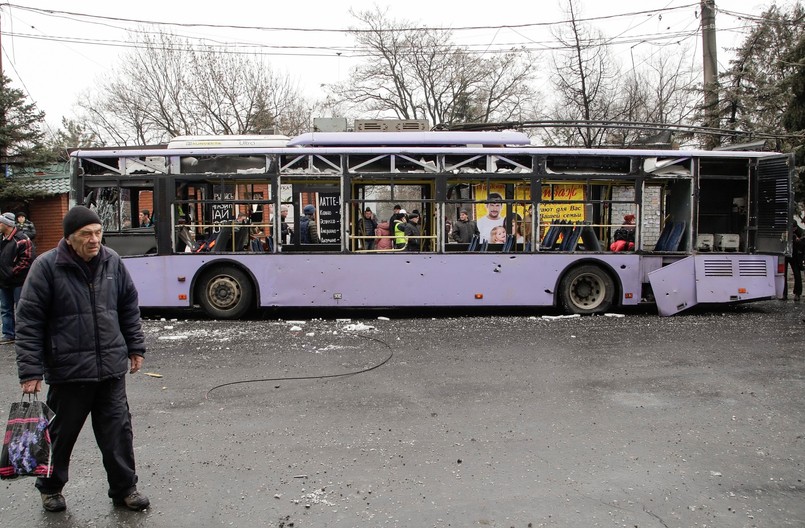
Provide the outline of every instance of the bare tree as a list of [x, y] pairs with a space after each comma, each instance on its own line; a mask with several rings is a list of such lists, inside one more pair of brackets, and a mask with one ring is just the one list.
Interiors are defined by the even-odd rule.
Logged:
[[[619, 89], [620, 68], [610, 57], [605, 41], [601, 32], [579, 22], [579, 9], [574, 0], [567, 0], [568, 26], [555, 31], [554, 36], [567, 51], [554, 55], [553, 81], [558, 97], [553, 110], [553, 118], [559, 120], [571, 120], [594, 121], [620, 118], [620, 110], [615, 103]], [[590, 148], [601, 144], [606, 137], [606, 129], [589, 126], [575, 126], [566, 128], [561, 128], [549, 133], [552, 140], [561, 144], [580, 145]]]
[[308, 129], [311, 109], [289, 77], [274, 73], [267, 64], [255, 57], [226, 53], [207, 46], [200, 47], [167, 33], [145, 37], [143, 46], [130, 53], [93, 92], [84, 94], [79, 102], [83, 112], [80, 118], [89, 131], [109, 144], [144, 144], [160, 142], [178, 135], [258, 133], [268, 131], [293, 135]]
[[[581, 145], [588, 148], [605, 145], [612, 146], [627, 146], [657, 132], [657, 126], [665, 124], [681, 124], [692, 117], [699, 98], [695, 73], [683, 63], [689, 56], [682, 49], [672, 53], [653, 53], [647, 60], [639, 60], [629, 73], [611, 58], [606, 40], [600, 31], [579, 22], [580, 14], [576, 0], [566, 0], [566, 10], [569, 22], [555, 33], [555, 37], [566, 50], [554, 57], [553, 80], [557, 96], [550, 116], [557, 121], [580, 121], [581, 123], [557, 128], [545, 133], [550, 144]], [[587, 122], [646, 123], [647, 129], [593, 125]]]
[[[619, 93], [615, 101], [614, 114], [621, 120], [636, 123], [649, 123], [659, 126], [666, 124], [680, 125], [694, 121], [697, 106], [702, 102], [702, 95], [696, 72], [684, 64], [689, 57], [682, 49], [675, 53], [652, 53], [649, 58], [639, 63], [640, 68], [634, 66], [630, 73], [624, 74]], [[648, 134], [656, 133], [657, 129], [642, 130], [634, 128], [611, 131], [607, 134], [607, 144], [624, 146], [638, 142]]]
[[369, 58], [354, 70], [347, 81], [330, 87], [329, 105], [343, 109], [349, 106], [358, 114], [391, 115], [404, 119], [428, 119], [434, 124], [448, 124], [458, 122], [487, 122], [493, 120], [506, 120], [526, 114], [536, 105], [536, 92], [529, 86], [534, 74], [535, 63], [525, 50], [513, 51], [491, 58], [485, 58], [453, 44], [451, 31], [417, 27], [414, 23], [388, 18], [386, 9], [353, 13], [362, 26], [354, 29], [355, 40], [366, 48]]

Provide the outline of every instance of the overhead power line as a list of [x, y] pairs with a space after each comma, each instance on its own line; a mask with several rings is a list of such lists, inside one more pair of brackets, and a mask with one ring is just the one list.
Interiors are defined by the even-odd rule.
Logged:
[[[51, 16], [79, 17], [94, 20], [154, 25], [164, 25], [191, 28], [209, 28], [272, 31], [356, 33], [415, 31], [445, 29], [455, 31], [505, 29], [509, 28], [518, 29], [533, 27], [542, 27], [567, 24], [572, 20], [565, 20], [545, 22], [533, 22], [518, 24], [497, 25], [465, 26], [448, 28], [420, 26], [407, 28], [371, 29], [282, 27], [220, 24], [210, 23], [164, 21], [107, 16], [76, 12], [37, 8], [9, 3], [0, 3], [0, 7], [6, 7]], [[626, 17], [657, 14], [697, 7], [699, 2], [659, 9], [637, 11], [575, 19], [575, 23], [584, 22], [591, 22]]]

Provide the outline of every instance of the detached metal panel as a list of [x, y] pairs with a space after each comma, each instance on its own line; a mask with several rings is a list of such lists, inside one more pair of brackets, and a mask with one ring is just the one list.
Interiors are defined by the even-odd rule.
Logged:
[[695, 269], [695, 258], [690, 256], [648, 273], [648, 277], [654, 294], [658, 312], [662, 316], [670, 316], [697, 304]]
[[789, 231], [792, 211], [790, 209], [792, 190], [791, 186], [794, 164], [791, 156], [779, 156], [757, 160], [757, 186], [756, 203], [757, 225], [755, 250], [759, 252], [778, 253], [790, 253]]

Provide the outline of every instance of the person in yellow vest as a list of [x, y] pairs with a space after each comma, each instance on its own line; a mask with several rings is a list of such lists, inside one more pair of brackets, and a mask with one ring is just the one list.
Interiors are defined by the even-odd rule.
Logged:
[[403, 208], [399, 213], [395, 214], [393, 218], [393, 227], [392, 231], [395, 237], [394, 249], [402, 249], [406, 248], [407, 238], [405, 229], [405, 225], [407, 221], [407, 216]]

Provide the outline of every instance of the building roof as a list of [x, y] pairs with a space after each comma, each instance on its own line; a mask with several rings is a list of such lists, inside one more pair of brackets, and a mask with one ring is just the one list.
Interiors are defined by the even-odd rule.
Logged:
[[[70, 189], [69, 167], [67, 163], [55, 163], [41, 169], [35, 169], [33, 172], [24, 174], [26, 181], [20, 183], [23, 187], [32, 191], [39, 191], [47, 194], [54, 195], [69, 193]], [[19, 177], [24, 175], [16, 175]]]

